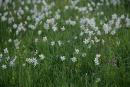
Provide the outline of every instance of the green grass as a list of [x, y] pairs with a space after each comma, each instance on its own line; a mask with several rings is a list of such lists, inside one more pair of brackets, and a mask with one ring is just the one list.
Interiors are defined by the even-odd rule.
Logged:
[[[104, 5], [99, 7], [99, 9], [93, 11], [86, 14], [83, 14], [74, 9], [70, 9], [66, 11], [64, 9], [64, 5], [70, 5], [69, 0], [53, 0], [56, 5], [51, 10], [52, 14], [48, 16], [41, 20], [43, 23], [41, 24], [39, 23], [35, 30], [28, 29], [24, 32], [20, 32], [19, 35], [16, 35], [16, 30], [12, 28], [12, 24], [7, 24], [8, 21], [4, 22], [0, 21], [0, 52], [4, 55], [2, 61], [0, 63], [0, 87], [129, 87], [130, 85], [130, 28], [123, 26], [117, 31], [115, 35], [105, 34], [100, 23], [102, 19], [105, 23], [111, 19], [111, 15], [115, 13], [119, 15], [123, 14], [125, 15], [130, 14], [129, 11], [130, 9], [125, 5], [126, 3], [122, 0], [121, 0], [122, 4], [115, 6], [112, 5], [108, 6]], [[96, 21], [96, 25], [102, 33], [101, 35], [95, 35], [101, 40], [105, 40], [104, 44], [102, 44], [102, 41], [96, 43], [90, 47], [89, 49], [87, 45], [84, 45], [83, 40], [87, 37], [86, 35], [80, 36], [81, 28], [80, 29], [79, 18], [77, 21], [75, 16], [82, 17], [86, 17], [90, 18], [94, 17]], [[55, 32], [51, 29], [47, 30], [44, 29], [43, 24], [47, 19], [54, 17], [56, 9], [60, 9], [61, 13], [61, 19], [57, 20], [57, 25], [59, 30], [63, 26], [67, 29], [63, 32], [60, 30]], [[31, 58], [35, 56], [38, 60], [39, 64], [35, 66], [26, 62], [26, 58]], [[8, 56], [12, 57], [17, 56], [16, 63], [15, 61], [15, 66], [11, 67], [9, 66], [9, 62], [7, 59]], [[20, 23], [26, 20], [26, 16], [31, 14], [26, 12], [20, 21], [14, 12], [15, 22], [13, 23]], [[16, 40], [17, 38], [21, 42], [19, 48], [20, 49], [16, 49], [13, 42], [9, 44], [8, 39]], [[69, 19], [76, 20], [77, 23], [75, 26], [67, 25], [65, 24], [65, 20]], [[86, 6], [90, 0], [81, 0], [78, 4], [79, 8], [80, 7]], [[99, 59], [100, 65], [96, 66], [94, 62], [95, 57], [98, 53], [102, 55]], [[38, 54], [45, 54], [45, 60], [39, 60]], [[4, 54], [3, 49], [8, 47], [9, 52], [8, 54]], [[72, 62], [70, 58], [74, 56], [77, 58], [77, 62]], [[48, 38], [47, 42], [43, 42], [41, 38], [45, 36]], [[10, 8], [8, 10], [9, 11], [13, 13], [13, 8], [12, 4], [9, 4]], [[21, 6], [19, 2], [14, 1], [16, 4], [16, 9]], [[58, 46], [57, 40], [63, 42], [63, 46]], [[96, 13], [103, 11], [104, 15], [97, 16]], [[61, 61], [60, 56], [64, 56], [66, 57], [65, 61]], [[1, 6], [0, 11], [1, 14], [7, 11], [7, 10], [3, 10]], [[1, 66], [4, 64], [8, 65], [6, 69], [3, 69]], [[51, 41], [56, 41], [56, 45], [51, 46]], [[79, 54], [75, 54], [75, 49], [79, 49]], [[33, 20], [29, 21], [28, 20], [28, 24], [34, 24]], [[38, 35], [38, 30], [42, 31], [42, 35]], [[82, 57], [82, 53], [86, 53], [86, 57]], [[38, 42], [35, 44], [35, 38], [38, 38]], [[52, 0], [47, 0], [49, 4]], [[30, 8], [34, 7], [30, 4]], [[78, 39], [74, 39], [76, 35]], [[35, 55], [37, 49], [38, 53]], [[8, 31], [12, 29], [12, 32]], [[27, 66], [23, 66], [24, 63]], [[41, 4], [38, 8], [40, 9]], [[101, 0], [97, 0], [97, 2], [99, 1]], [[94, 9], [97, 7], [93, 7]], [[107, 18], [107, 20], [104, 19]], [[120, 42], [120, 44], [117, 43]]]

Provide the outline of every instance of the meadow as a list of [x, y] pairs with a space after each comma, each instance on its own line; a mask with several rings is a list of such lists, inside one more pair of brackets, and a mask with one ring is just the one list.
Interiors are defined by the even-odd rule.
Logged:
[[130, 87], [130, 0], [0, 0], [0, 87]]

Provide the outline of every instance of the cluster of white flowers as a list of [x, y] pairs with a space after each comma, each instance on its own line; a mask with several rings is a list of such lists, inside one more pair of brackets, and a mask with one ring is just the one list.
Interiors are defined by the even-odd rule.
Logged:
[[94, 60], [95, 64], [95, 65], [99, 65], [100, 63], [99, 62], [99, 58], [102, 56], [100, 54], [96, 54], [96, 56]]
[[15, 67], [16, 58], [18, 57], [15, 56], [9, 63], [9, 65], [13, 67], [14, 65]]
[[76, 62], [78, 60], [76, 59], [78, 58], [74, 57], [70, 59], [73, 61], [71, 62]]
[[11, 67], [14, 67], [16, 63], [17, 56], [13, 57], [12, 58], [9, 54], [11, 53], [9, 53], [7, 48], [5, 48], [4, 51], [3, 55], [1, 52], [0, 57], [0, 62], [4, 62], [6, 64], [2, 64], [1, 68], [2, 67], [4, 69], [8, 68], [7, 67], [7, 65]]
[[4, 51], [5, 54], [8, 53], [8, 48], [5, 48]]
[[26, 62], [30, 64], [33, 64], [35, 67], [38, 63], [38, 62], [36, 58], [26, 58]]
[[97, 38], [99, 37], [96, 36], [101, 35], [101, 31], [99, 29], [96, 25], [96, 22], [94, 18], [89, 19], [91, 18], [82, 18], [80, 19], [80, 23], [81, 31], [80, 36], [85, 36], [86, 37], [83, 41], [83, 43], [87, 45], [88, 47], [89, 48], [90, 48], [92, 44], [97, 43], [101, 40]]
[[66, 22], [67, 25], [72, 25], [72, 26], [76, 25], [76, 21], [74, 21], [70, 19], [66, 20]]
[[[9, 26], [6, 26], [9, 33], [9, 39], [7, 36], [7, 42], [5, 41], [6, 45], [11, 44], [13, 44], [14, 49], [16, 52], [14, 56], [17, 55], [17, 51], [21, 48], [22, 50], [28, 43], [28, 45], [33, 44], [33, 46], [40, 42], [41, 44], [39, 45], [45, 45], [46, 49], [45, 51], [49, 49], [48, 53], [52, 51], [49, 50], [58, 49], [65, 49], [66, 51], [66, 47], [67, 45], [69, 49], [72, 45], [75, 47], [72, 47], [73, 52], [72, 53], [68, 53], [69, 55], [73, 55], [73, 57], [67, 56], [64, 54], [62, 55], [58, 54], [60, 61], [64, 61], [68, 59], [73, 62], [77, 62], [79, 57], [86, 57], [87, 54], [85, 50], [83, 53], [82, 48], [87, 50], [87, 48], [91, 49], [92, 46], [97, 44], [101, 41], [104, 46], [105, 41], [99, 36], [106, 34], [115, 35], [118, 30], [123, 27], [125, 27], [129, 28], [130, 26], [130, 20], [129, 15], [125, 14], [119, 15], [118, 14], [113, 12], [112, 16], [110, 19], [105, 16], [105, 12], [102, 9], [103, 6], [106, 5], [108, 6], [112, 4], [114, 6], [115, 6], [121, 3], [120, 0], [99, 0], [96, 4], [95, 0], [89, 0], [87, 4], [84, 6], [80, 6], [79, 4], [81, 0], [69, 0], [67, 5], [63, 6], [64, 11], [60, 8], [55, 8], [56, 4], [54, 0], [50, 1], [50, 3], [49, 4], [47, 0], [18, 0], [17, 3], [13, 0], [0, 0], [0, 6], [3, 9], [0, 15], [1, 22], [6, 24]], [[26, 62], [22, 64], [25, 66], [27, 61], [28, 64], [32, 64], [35, 66], [40, 63], [40, 60], [44, 60], [46, 58], [50, 58], [45, 54], [44, 56], [44, 53], [40, 52], [36, 52], [36, 54], [26, 59]], [[1, 49], [3, 53], [0, 54], [0, 62], [6, 60], [4, 59], [8, 60], [10, 66], [14, 66], [17, 59], [15, 56], [14, 58], [10, 57], [10, 49], [8, 46], [3, 49]], [[99, 65], [99, 62], [100, 54], [97, 54], [95, 59], [94, 61], [96, 65]], [[75, 45], [78, 42], [82, 43], [81, 48], [81, 49]], [[23, 42], [27, 39], [25, 38], [27, 37], [31, 38], [29, 43]], [[2, 64], [1, 68], [6, 69], [8, 65], [6, 64]], [[32, 51], [36, 50], [40, 51], [36, 45]], [[65, 14], [71, 11], [73, 15], [67, 15]], [[77, 33], [70, 32], [71, 30], [75, 32]], [[53, 56], [56, 56], [55, 51]], [[8, 3], [12, 5], [9, 7]], [[16, 6], [18, 2], [19, 6]], [[22, 40], [21, 37], [25, 37]], [[14, 10], [10, 10], [10, 8], [12, 9]], [[66, 37], [65, 35], [66, 32]]]
[[46, 42], [47, 41], [47, 37], [45, 37], [47, 36], [43, 37], [43, 41]]
[[62, 62], [63, 61], [66, 59], [65, 56], [61, 56], [60, 58]]
[[78, 54], [79, 54], [79, 49], [75, 49], [75, 53]]
[[[111, 33], [109, 34], [114, 35], [117, 31], [119, 29], [124, 26], [125, 26], [124, 24], [126, 24], [126, 28], [127, 27], [129, 27], [130, 25], [130, 20], [127, 16], [126, 18], [125, 15], [121, 15], [120, 18], [117, 14], [113, 14], [112, 17], [112, 19], [107, 22], [109, 23], [104, 23], [103, 25], [103, 29], [105, 33], [106, 34]], [[124, 23], [123, 25], [122, 22], [124, 22]]]

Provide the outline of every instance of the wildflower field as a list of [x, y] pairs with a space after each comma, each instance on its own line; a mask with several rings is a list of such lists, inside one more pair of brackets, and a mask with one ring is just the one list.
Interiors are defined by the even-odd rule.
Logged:
[[130, 87], [130, 0], [0, 0], [0, 87]]

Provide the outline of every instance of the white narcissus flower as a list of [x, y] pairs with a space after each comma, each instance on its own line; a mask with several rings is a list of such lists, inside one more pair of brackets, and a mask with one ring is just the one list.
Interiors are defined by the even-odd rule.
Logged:
[[39, 55], [39, 56], [41, 60], [45, 59], [45, 56], [42, 54]]
[[66, 59], [65, 56], [61, 56], [60, 58], [62, 62], [63, 61]]
[[62, 44], [62, 43], [59, 39], [58, 44], [60, 47]]
[[99, 65], [99, 58], [102, 56], [100, 54], [96, 54], [96, 56], [94, 60], [95, 64], [95, 65]]
[[104, 32], [105, 30], [105, 34], [108, 34], [110, 32], [111, 28], [112, 27], [107, 24], [104, 24], [103, 27]]
[[38, 32], [38, 35], [41, 35], [42, 33], [42, 31], [40, 29]]
[[65, 27], [64, 26], [60, 29], [63, 31], [65, 31]]
[[55, 25], [55, 19], [53, 18], [49, 18], [51, 19], [47, 19], [46, 23], [50, 25]]
[[55, 18], [56, 20], [57, 18], [57, 20], [61, 18], [60, 14], [58, 13], [56, 13]]
[[97, 37], [93, 38], [95, 39], [95, 42], [99, 42], [100, 41]]
[[89, 39], [84, 39], [83, 43], [86, 44], [88, 44], [90, 42]]
[[120, 18], [123, 19], [125, 18], [125, 15], [123, 13]]
[[113, 20], [117, 19], [117, 14], [113, 14], [112, 17]]
[[68, 10], [69, 8], [69, 6], [65, 6], [65, 10]]
[[80, 36], [83, 36], [84, 34], [84, 32], [80, 32]]
[[17, 28], [17, 24], [13, 24], [13, 28], [16, 29]]
[[10, 66], [14, 66], [15, 65], [16, 57], [10, 61]]
[[7, 20], [7, 17], [3, 16], [2, 15], [1, 19], [3, 22]]
[[33, 30], [35, 30], [35, 26], [31, 24], [30, 24], [27, 26]]
[[38, 62], [36, 58], [34, 58], [33, 57], [32, 62], [34, 65], [35, 67], [38, 63]]
[[79, 49], [75, 49], [75, 53], [78, 54], [79, 53]]
[[45, 37], [47, 36], [43, 37], [43, 41], [46, 42], [47, 41], [47, 37]]
[[12, 41], [11, 37], [8, 41], [10, 44]]
[[51, 45], [54, 46], [55, 44], [54, 40], [53, 42], [52, 40]]
[[76, 26], [76, 21], [70, 21], [70, 25], [74, 26], [75, 24]]
[[7, 67], [8, 66], [4, 64], [0, 67], [2, 67], [2, 69], [6, 69]]
[[38, 63], [37, 59], [33, 57], [34, 58], [27, 58], [26, 61], [27, 63], [32, 64], [33, 64], [35, 67]]
[[98, 58], [96, 58], [94, 59], [95, 65], [99, 65], [99, 61]]
[[98, 58], [102, 56], [100, 54], [96, 54], [96, 58], [97, 56]]
[[8, 48], [5, 48], [4, 51], [4, 53], [8, 53]]
[[53, 27], [52, 25], [52, 29], [54, 32], [58, 30], [55, 24]]
[[82, 57], [86, 57], [86, 53], [82, 53]]
[[73, 61], [71, 62], [76, 62], [78, 60], [76, 59], [78, 58], [74, 57], [70, 59]]
[[115, 35], [116, 31], [114, 29], [112, 32], [111, 30], [111, 35]]
[[23, 8], [27, 11], [29, 11], [29, 7], [27, 6], [26, 6]]

